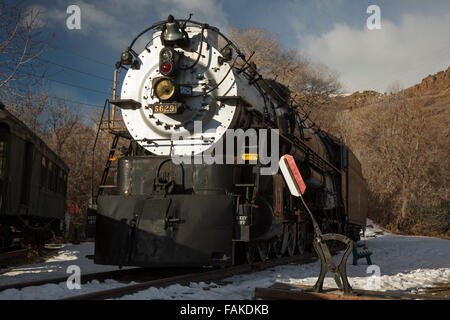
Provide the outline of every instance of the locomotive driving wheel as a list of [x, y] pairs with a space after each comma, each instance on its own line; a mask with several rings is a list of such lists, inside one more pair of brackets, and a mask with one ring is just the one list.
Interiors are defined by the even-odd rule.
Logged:
[[289, 256], [293, 256], [295, 252], [296, 246], [296, 237], [295, 226], [296, 225], [292, 224], [288, 226], [287, 239], [287, 252]]
[[257, 242], [257, 250], [258, 256], [261, 261], [265, 261], [268, 260], [271, 247], [271, 243], [269, 241], [265, 240], [262, 240]]
[[298, 226], [297, 245], [297, 249], [298, 247], [299, 254], [303, 255], [306, 251], [308, 246], [308, 242], [307, 225], [306, 223], [300, 223]]
[[283, 235], [280, 239], [280, 237], [276, 237], [272, 242], [271, 246], [272, 248], [271, 253], [274, 258], [279, 258], [283, 255], [285, 250], [283, 250], [284, 248], [284, 242], [283, 237], [284, 239], [284, 233]]
[[256, 254], [256, 247], [254, 243], [255, 242], [247, 242], [245, 245], [245, 253], [246, 261], [248, 264], [252, 264], [254, 262]]
[[12, 239], [11, 232], [9, 226], [5, 225], [0, 225], [0, 250], [3, 250], [7, 248], [11, 245]]

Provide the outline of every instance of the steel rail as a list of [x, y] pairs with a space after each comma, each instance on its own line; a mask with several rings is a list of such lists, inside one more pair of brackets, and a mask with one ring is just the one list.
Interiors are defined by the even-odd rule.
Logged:
[[305, 263], [313, 262], [317, 259], [311, 255], [297, 255], [290, 257], [285, 257], [258, 263], [241, 265], [215, 270], [176, 276], [149, 281], [131, 285], [95, 292], [69, 297], [63, 298], [60, 300], [97, 300], [117, 298], [144, 290], [151, 287], [160, 288], [175, 284], [183, 285], [187, 285], [192, 282], [201, 282], [199, 281], [209, 282], [216, 281], [235, 275], [253, 272], [273, 267], [279, 265], [296, 262]]
[[[131, 269], [126, 269], [100, 272], [94, 273], [81, 274], [81, 283], [85, 283], [93, 280], [97, 280], [116, 279], [127, 276], [146, 277], [161, 277], [161, 273], [166, 277], [169, 275], [175, 274], [180, 271], [174, 269], [162, 268], [129, 268]], [[12, 289], [20, 289], [31, 286], [39, 286], [47, 284], [55, 284], [67, 281], [69, 275], [64, 276], [46, 279], [15, 283], [0, 286], [0, 292], [5, 290]]]
[[11, 251], [7, 251], [0, 253], [0, 258], [1, 260], [6, 259], [12, 257], [20, 256], [24, 254], [26, 254], [31, 250], [27, 248], [26, 249], [22, 249]]

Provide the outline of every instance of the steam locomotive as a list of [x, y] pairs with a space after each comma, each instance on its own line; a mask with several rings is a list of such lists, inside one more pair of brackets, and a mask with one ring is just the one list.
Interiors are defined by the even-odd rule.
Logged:
[[[360, 163], [351, 151], [333, 136], [308, 124], [293, 108], [289, 90], [277, 81], [262, 79], [254, 65], [242, 53], [239, 48], [215, 27], [190, 20], [177, 20], [170, 16], [167, 20], [157, 23], [140, 33], [122, 55], [116, 67], [128, 69], [122, 84], [120, 99], [110, 101], [119, 108], [131, 142], [129, 150], [118, 160], [117, 185], [109, 194], [98, 194], [97, 201], [95, 263], [122, 266], [223, 266], [269, 259], [311, 250], [314, 232], [309, 218], [298, 199], [292, 196], [278, 167], [279, 156], [288, 154], [293, 156], [307, 187], [304, 197], [323, 230], [345, 234], [357, 241], [361, 227], [365, 225], [367, 209], [367, 187], [362, 177]], [[132, 49], [138, 39], [148, 32], [154, 32], [151, 40], [139, 54]]]

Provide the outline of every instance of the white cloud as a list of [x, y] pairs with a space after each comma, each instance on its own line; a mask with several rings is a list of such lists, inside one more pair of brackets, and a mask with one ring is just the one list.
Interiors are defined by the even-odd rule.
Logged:
[[382, 30], [355, 29], [342, 24], [336, 24], [332, 30], [319, 36], [313, 36], [307, 37], [305, 51], [311, 56], [314, 61], [321, 62], [338, 71], [345, 86], [349, 91], [373, 89], [383, 92], [391, 81], [398, 80], [407, 87], [419, 82], [423, 77], [447, 68], [450, 64], [450, 38], [447, 33], [450, 28], [450, 14], [439, 16], [428, 16], [407, 14], [402, 16], [400, 23], [396, 25], [386, 20], [382, 20]]
[[[220, 0], [130, 0], [126, 1], [112, 0], [103, 0], [105, 1], [94, 3], [89, 3], [86, 1], [78, 1], [76, 4], [81, 8], [81, 30], [73, 31], [88, 37], [105, 44], [112, 49], [120, 51], [124, 50], [134, 37], [144, 29], [148, 27], [155, 22], [165, 20], [169, 14], [173, 14], [177, 18], [183, 19], [188, 17], [189, 13], [195, 14], [192, 19], [203, 22], [223, 28], [228, 26], [227, 20]], [[56, 7], [50, 6], [43, 11], [44, 19], [54, 27], [58, 27], [65, 28], [65, 21], [68, 16], [66, 12], [67, 2], [59, 0]]]
[[189, 13], [194, 13], [192, 20], [203, 22], [222, 28], [228, 28], [228, 22], [221, 2], [217, 0], [161, 0], [158, 10], [159, 14], [162, 19], [166, 19], [169, 13], [172, 13], [175, 17], [184, 19], [188, 17]]

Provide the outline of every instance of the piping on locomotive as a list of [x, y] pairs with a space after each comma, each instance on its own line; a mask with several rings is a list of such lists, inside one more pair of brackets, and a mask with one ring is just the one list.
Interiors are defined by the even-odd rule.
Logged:
[[[344, 233], [357, 241], [361, 227], [365, 225], [367, 209], [367, 187], [362, 177], [360, 163], [350, 150], [330, 134], [309, 125], [296, 111], [288, 89], [277, 81], [263, 79], [252, 62], [242, 54], [238, 47], [215, 27], [190, 20], [176, 20], [170, 15], [168, 20], [157, 23], [140, 33], [122, 55], [115, 67], [127, 69], [119, 98], [105, 103], [120, 107], [126, 131], [110, 130], [116, 138], [125, 137], [130, 139], [130, 148], [118, 161], [116, 183], [107, 195], [101, 185], [96, 198], [97, 209], [95, 263], [124, 266], [206, 266], [238, 264], [309, 251], [312, 247], [313, 228], [298, 199], [292, 196], [280, 172], [276, 170], [269, 175], [261, 173], [274, 163], [261, 161], [261, 154], [278, 156], [289, 154], [294, 157], [307, 186], [304, 197], [325, 232]], [[226, 133], [238, 129], [256, 132], [258, 144], [249, 139], [241, 139], [244, 147], [234, 146], [232, 155], [219, 146], [230, 144], [236, 138]], [[132, 48], [142, 35], [155, 30], [151, 40], [138, 55]], [[206, 155], [223, 161], [203, 162]], [[108, 161], [102, 181], [106, 181]], [[191, 161], [178, 161], [180, 157]]]

